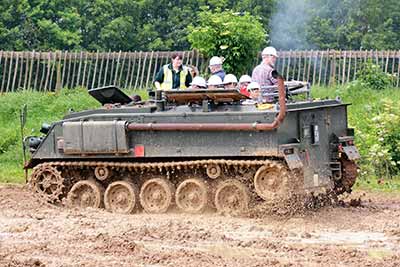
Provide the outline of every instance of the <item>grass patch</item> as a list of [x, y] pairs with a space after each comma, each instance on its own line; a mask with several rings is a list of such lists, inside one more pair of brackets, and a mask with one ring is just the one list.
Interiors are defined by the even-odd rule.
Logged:
[[[40, 135], [39, 131], [41, 126], [44, 122], [50, 123], [59, 120], [71, 110], [80, 111], [93, 108], [97, 108], [101, 105], [88, 94], [86, 89], [80, 88], [74, 89], [64, 89], [57, 92], [46, 92], [26, 91], [11, 93], [0, 95], [0, 182], [20, 183], [24, 182], [24, 178], [22, 146], [20, 124], [20, 109], [26, 103], [28, 110], [27, 122], [25, 128], [25, 135]], [[134, 93], [139, 93], [143, 98], [146, 94], [145, 90], [141, 91], [128, 90], [124, 92], [131, 96]]]

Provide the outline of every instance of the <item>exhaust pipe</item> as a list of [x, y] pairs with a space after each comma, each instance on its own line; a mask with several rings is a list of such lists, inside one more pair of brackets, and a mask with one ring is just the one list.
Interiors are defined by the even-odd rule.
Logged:
[[272, 73], [273, 77], [277, 79], [278, 81], [279, 104], [280, 108], [279, 112], [272, 123], [256, 123], [258, 122], [250, 123], [135, 123], [127, 123], [127, 131], [268, 131], [276, 129], [283, 121], [286, 115], [286, 98], [285, 93], [284, 80], [282, 76], [278, 74], [278, 72], [274, 70]]

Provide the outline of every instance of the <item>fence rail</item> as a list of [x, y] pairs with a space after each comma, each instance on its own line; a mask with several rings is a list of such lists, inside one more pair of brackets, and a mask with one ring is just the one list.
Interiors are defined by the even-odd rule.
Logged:
[[[67, 51], [47, 52], [25, 51], [20, 52], [10, 51], [0, 51], [0, 93], [24, 90], [53, 91], [65, 87], [72, 88], [77, 86], [92, 88], [113, 84], [123, 88], [149, 88], [159, 68], [168, 62], [173, 52], [161, 52], [157, 51], [145, 52], [83, 52], [71, 52]], [[400, 59], [400, 51], [339, 51], [335, 50], [317, 51], [279, 51], [279, 56], [276, 68], [285, 76], [299, 80], [306, 80], [314, 84], [321, 85], [342, 84], [354, 80], [361, 65], [369, 59], [380, 65], [384, 71], [395, 76], [395, 85], [399, 87]], [[201, 73], [207, 72], [207, 59], [197, 51], [182, 51], [184, 64], [197, 66]], [[253, 64], [258, 64], [260, 60], [260, 54]]]

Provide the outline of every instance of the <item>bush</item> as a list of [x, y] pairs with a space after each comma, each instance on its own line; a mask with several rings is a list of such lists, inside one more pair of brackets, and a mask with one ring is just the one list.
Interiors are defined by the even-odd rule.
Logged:
[[266, 33], [262, 25], [258, 19], [248, 13], [244, 13], [239, 15], [230, 11], [218, 12], [213, 12], [206, 10], [199, 13], [199, 25], [195, 27], [192, 25], [188, 25], [188, 39], [191, 44], [192, 48], [199, 50], [204, 55], [209, 58], [213, 56], [220, 56], [224, 57], [224, 69], [228, 72], [238, 74], [246, 73], [251, 67], [259, 51], [266, 40]]
[[389, 87], [393, 85], [393, 80], [394, 82], [393, 76], [389, 74], [384, 72], [380, 66], [376, 64], [373, 64], [371, 60], [370, 60], [365, 63], [357, 73], [357, 81], [362, 83], [362, 85], [372, 89], [379, 90], [381, 90]]
[[365, 170], [376, 175], [378, 178], [391, 177], [399, 173], [400, 159], [400, 107], [394, 104], [392, 100], [384, 99], [375, 104], [379, 107], [373, 107], [378, 109], [378, 113], [373, 116], [366, 116], [366, 122], [368, 127], [360, 129], [360, 136], [362, 141], [360, 145], [364, 151], [366, 159], [370, 164], [370, 168]]

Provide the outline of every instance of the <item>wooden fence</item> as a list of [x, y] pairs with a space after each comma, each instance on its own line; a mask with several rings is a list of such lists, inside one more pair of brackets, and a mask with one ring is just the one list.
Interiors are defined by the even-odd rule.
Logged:
[[[168, 62], [172, 52], [70, 52], [66, 51], [48, 52], [26, 52], [0, 51], [0, 93], [22, 90], [54, 91], [64, 87], [70, 88], [79, 87], [93, 88], [113, 84], [123, 88], [150, 88], [155, 76], [160, 67]], [[325, 51], [280, 51], [276, 68], [286, 77], [298, 80], [305, 80], [318, 85], [342, 84], [354, 80], [361, 65], [368, 60], [380, 65], [385, 72], [392, 74], [395, 78], [395, 85], [399, 87], [400, 59], [400, 51], [342, 51], [329, 50]], [[202, 73], [207, 74], [207, 59], [196, 51], [182, 51], [184, 64], [197, 66]], [[260, 60], [260, 54], [253, 64], [258, 64]]]
[[[170, 57], [173, 52], [93, 52], [70, 52], [66, 51], [50, 52], [24, 52], [0, 51], [0, 93], [24, 90], [54, 91], [65, 87], [70, 88], [79, 87], [94, 88], [112, 84], [124, 88], [145, 88], [150, 87], [156, 73], [162, 65], [170, 62]], [[187, 51], [182, 52], [184, 64], [189, 65], [202, 66], [205, 60], [197, 51]]]
[[277, 68], [286, 78], [290, 78], [298, 80], [308, 81], [315, 85], [322, 85], [343, 84], [356, 79], [356, 74], [360, 69], [364, 63], [370, 60], [381, 67], [383, 71], [393, 76], [396, 87], [399, 87], [400, 59], [400, 51], [339, 51], [335, 50], [319, 51], [314, 51], [280, 51], [277, 64]]

